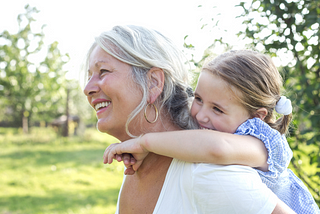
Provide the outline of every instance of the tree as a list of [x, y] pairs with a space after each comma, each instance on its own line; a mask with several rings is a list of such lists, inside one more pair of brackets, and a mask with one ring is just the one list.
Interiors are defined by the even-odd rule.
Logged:
[[0, 101], [2, 110], [7, 112], [1, 119], [5, 119], [14, 125], [21, 124], [25, 133], [28, 132], [28, 120], [32, 117], [43, 120], [47, 120], [56, 116], [64, 112], [64, 106], [59, 103], [62, 98], [66, 96], [66, 81], [64, 76], [66, 72], [61, 68], [69, 59], [68, 55], [62, 55], [59, 50], [57, 42], [53, 42], [47, 49], [46, 57], [41, 62], [39, 54], [46, 50], [43, 46], [43, 41], [44, 35], [43, 31], [44, 26], [42, 26], [41, 32], [35, 33], [30, 29], [34, 21], [33, 14], [40, 12], [35, 8], [33, 8], [25, 5], [26, 13], [18, 16], [19, 31], [15, 34], [11, 34], [7, 31], [1, 32], [0, 37], [1, 41], [0, 46]]
[[[284, 80], [284, 86], [287, 92], [287, 96], [292, 100], [294, 108], [294, 126], [290, 130], [290, 134], [289, 143], [294, 152], [294, 157], [292, 161], [292, 165], [296, 172], [309, 188], [317, 202], [320, 206], [319, 192], [320, 158], [320, 93], [320, 30], [319, 26], [320, 22], [320, 1], [306, 0], [302, 1], [296, 0], [253, 0], [251, 4], [241, 3], [240, 4], [244, 11], [241, 17], [245, 19], [246, 30], [238, 34], [251, 39], [251, 47], [257, 48], [282, 61], [282, 72]], [[304, 164], [307, 159], [308, 163]]]

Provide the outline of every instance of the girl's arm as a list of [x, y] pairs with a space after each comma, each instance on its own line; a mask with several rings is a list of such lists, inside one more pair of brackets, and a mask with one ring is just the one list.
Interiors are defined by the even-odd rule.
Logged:
[[132, 166], [135, 171], [140, 165], [146, 155], [150, 152], [178, 159], [189, 162], [197, 162], [212, 163], [226, 165], [236, 164], [241, 165], [245, 165], [257, 168], [263, 171], [267, 171], [268, 169], [267, 160], [268, 154], [263, 142], [256, 138], [251, 136], [242, 136], [210, 130], [184, 130], [180, 131], [155, 133], [147, 133], [141, 137], [108, 147], [104, 155], [105, 163], [111, 163], [115, 156], [130, 152], [138, 162]]
[[185, 130], [181, 131], [156, 133], [149, 133], [145, 135], [139, 140], [142, 147], [147, 151], [175, 158], [189, 162], [197, 162], [212, 163], [226, 165], [236, 164], [245, 165], [258, 168], [264, 171], [268, 170], [267, 160], [268, 154], [263, 142], [256, 138], [251, 136], [244, 136], [209, 130]]

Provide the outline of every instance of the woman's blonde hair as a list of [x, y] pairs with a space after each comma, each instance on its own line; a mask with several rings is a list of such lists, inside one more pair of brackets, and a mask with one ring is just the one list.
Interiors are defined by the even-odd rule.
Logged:
[[286, 133], [292, 118], [292, 114], [282, 116], [277, 119], [274, 113], [275, 106], [281, 97], [282, 84], [282, 78], [280, 74], [271, 59], [271, 58], [266, 55], [254, 51], [246, 50], [239, 50], [237, 51], [229, 51], [219, 56], [205, 65], [203, 69], [221, 77], [230, 87], [238, 99], [247, 110], [252, 117], [253, 117], [256, 111], [261, 108], [267, 108], [268, 113], [264, 120], [271, 127], [277, 130], [282, 134]]
[[153, 67], [162, 68], [165, 77], [163, 90], [157, 101], [160, 105], [160, 109], [165, 108], [174, 123], [183, 129], [187, 129], [196, 128], [196, 124], [190, 115], [189, 110], [189, 102], [187, 90], [189, 86], [188, 83], [188, 74], [184, 64], [186, 60], [176, 46], [166, 37], [157, 31], [139, 26], [129, 26], [116, 26], [111, 30], [103, 33], [95, 39], [95, 42], [89, 50], [87, 58], [87, 65], [91, 53], [97, 45], [111, 55], [119, 60], [132, 66], [132, 78], [142, 91], [143, 97], [140, 103], [129, 116], [126, 125], [126, 131], [129, 136], [134, 137], [130, 132], [128, 128], [129, 124], [144, 108], [147, 104], [148, 92], [149, 94], [147, 72]]

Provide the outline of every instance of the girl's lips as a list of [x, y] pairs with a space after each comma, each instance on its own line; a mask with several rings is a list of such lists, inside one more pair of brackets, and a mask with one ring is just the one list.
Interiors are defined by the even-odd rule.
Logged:
[[200, 128], [200, 129], [207, 130], [214, 130], [216, 129], [208, 128], [199, 124]]

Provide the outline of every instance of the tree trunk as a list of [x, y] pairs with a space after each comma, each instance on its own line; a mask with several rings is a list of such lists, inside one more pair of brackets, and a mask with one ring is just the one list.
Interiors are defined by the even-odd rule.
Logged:
[[67, 118], [63, 127], [62, 134], [63, 137], [68, 137], [69, 135], [69, 127], [68, 123], [69, 119], [69, 111], [68, 107], [69, 99], [69, 89], [67, 89], [67, 93], [66, 106], [66, 118]]
[[23, 133], [26, 134], [28, 134], [28, 117], [25, 117], [23, 114], [22, 121]]
[[22, 121], [22, 126], [23, 132], [24, 134], [28, 134], [29, 130], [28, 123], [29, 112], [24, 109], [21, 111]]

